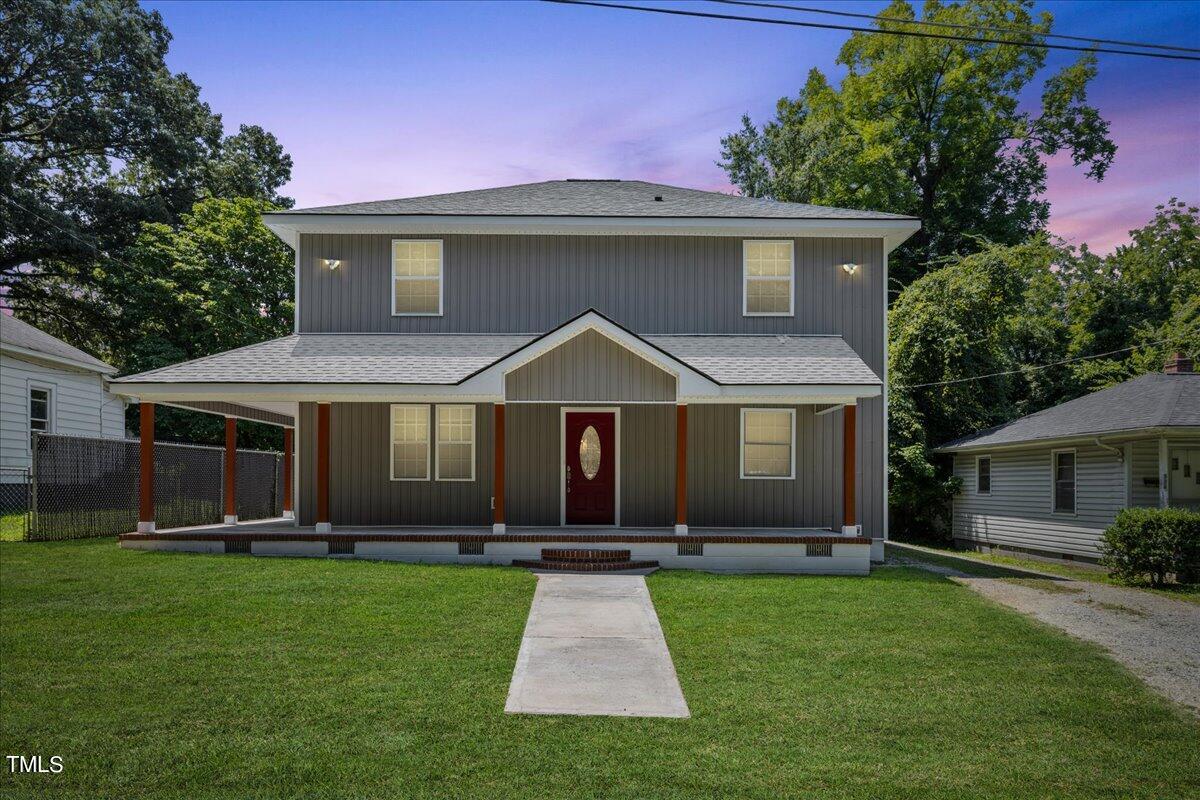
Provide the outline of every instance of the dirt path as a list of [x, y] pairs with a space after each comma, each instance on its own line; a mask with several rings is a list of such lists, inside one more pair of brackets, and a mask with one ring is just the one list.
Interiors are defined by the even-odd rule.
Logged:
[[1200, 714], [1200, 605], [1174, 600], [1134, 589], [1055, 577], [981, 577], [909, 556], [890, 556], [889, 563], [913, 566], [942, 574], [973, 589], [988, 598], [1054, 626], [1072, 635], [1101, 645], [1116, 659], [1164, 695]]

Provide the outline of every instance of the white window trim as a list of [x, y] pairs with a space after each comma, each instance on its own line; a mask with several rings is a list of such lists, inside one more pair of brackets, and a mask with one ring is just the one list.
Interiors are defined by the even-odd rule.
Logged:
[[[1078, 457], [1077, 450], [1073, 448], [1051, 449], [1050, 474], [1050, 510], [1052, 514], [1070, 517], [1078, 516], [1078, 495], [1079, 491], [1078, 472]], [[1074, 499], [1072, 511], [1056, 510], [1057, 456], [1061, 453], [1069, 453], [1073, 455], [1073, 473]]]
[[[771, 239], [750, 239], [743, 240], [742, 267], [743, 316], [750, 317], [794, 317], [796, 284], [795, 286], [795, 256], [793, 240]], [[748, 282], [753, 279], [748, 274], [748, 245], [759, 243], [768, 243], [772, 244], [787, 243], [790, 259], [788, 278], [790, 288], [788, 297], [789, 303], [788, 312], [752, 312], [748, 310]]]
[[[795, 466], [796, 460], [796, 439], [795, 408], [767, 407], [744, 407], [740, 409], [739, 422], [739, 474], [741, 479], [748, 480], [794, 480], [796, 472]], [[785, 412], [789, 414], [791, 439], [790, 446], [790, 470], [788, 476], [774, 476], [746, 475], [745, 470], [745, 414], [752, 411], [775, 412]]]
[[[422, 317], [443, 316], [444, 306], [444, 239], [393, 239], [390, 244], [391, 298], [391, 316]], [[396, 276], [395, 245], [400, 242], [409, 243], [438, 244], [438, 312], [397, 312], [396, 307], [396, 286], [398, 281], [409, 280], [428, 279], [428, 276]]]
[[[985, 455], [977, 455], [975, 459], [975, 494], [979, 496], [989, 496], [993, 493], [991, 488], [993, 475], [992, 467], [993, 463], [991, 454]], [[986, 459], [989, 463], [989, 488], [986, 492], [979, 489], [979, 484], [980, 472], [979, 465], [981, 461]]]
[[[435, 480], [449, 482], [472, 482], [476, 480], [476, 406], [469, 404], [439, 404], [435, 407], [436, 411], [433, 425], [436, 432], [432, 437], [434, 441]], [[463, 408], [470, 410], [471, 427], [470, 454], [470, 476], [466, 478], [443, 478], [440, 474], [440, 420], [442, 409]], [[450, 442], [454, 444], [462, 444], [459, 442]]]
[[48, 393], [47, 416], [47, 430], [38, 432], [50, 434], [54, 433], [56, 429], [56, 410], [57, 384], [28, 379], [25, 397], [25, 420], [27, 436], [30, 440], [34, 432], [31, 424], [32, 420], [31, 396], [32, 390], [43, 390]]
[[[432, 417], [429, 404], [392, 404], [390, 407], [388, 437], [389, 459], [389, 477], [391, 481], [406, 482], [426, 482], [430, 480], [432, 473], [431, 466], [432, 452], [434, 438], [432, 430]], [[394, 465], [395, 447], [395, 419], [397, 410], [402, 408], [420, 408], [425, 410], [427, 427], [427, 440], [426, 476], [421, 478], [396, 477]]]

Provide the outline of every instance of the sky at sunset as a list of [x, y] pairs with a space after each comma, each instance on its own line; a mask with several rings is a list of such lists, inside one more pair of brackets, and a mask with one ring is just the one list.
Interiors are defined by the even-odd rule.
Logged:
[[[818, 67], [836, 80], [844, 73], [834, 61], [847, 33], [528, 2], [292, 3], [152, 2], [175, 36], [167, 62], [192, 77], [231, 131], [243, 123], [258, 123], [274, 133], [295, 161], [293, 180], [285, 189], [300, 207], [434, 193], [567, 177], [627, 178], [730, 191], [724, 173], [716, 164], [721, 136], [737, 128], [743, 111], [759, 123], [769, 118], [780, 95], [794, 96], [810, 68]], [[1090, 181], [1062, 155], [1050, 163], [1051, 230], [1068, 240], [1104, 252], [1127, 240], [1127, 229], [1145, 224], [1156, 205], [1173, 196], [1200, 203], [1200, 64], [1104, 55], [1089, 97], [1111, 123], [1118, 150], [1114, 166], [1102, 184]], [[1035, 8], [1055, 14], [1055, 32], [1200, 47], [1200, 2], [1041, 2]], [[885, 3], [808, 0], [801, 4], [876, 14]], [[694, 3], [693, 8], [765, 16], [769, 11]], [[1078, 55], [1059, 51], [1050, 55], [1046, 74]], [[797, 18], [857, 24], [853, 20], [793, 15]], [[1025, 99], [1037, 102], [1042, 75]]]

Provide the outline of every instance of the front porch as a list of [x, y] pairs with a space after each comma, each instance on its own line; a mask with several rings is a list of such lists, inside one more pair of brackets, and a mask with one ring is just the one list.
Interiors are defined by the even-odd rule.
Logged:
[[663, 568], [685, 568], [719, 572], [807, 572], [829, 574], [868, 574], [870, 567], [871, 539], [815, 529], [765, 529], [692, 528], [685, 534], [676, 534], [672, 528], [511, 527], [499, 533], [488, 527], [414, 527], [340, 526], [334, 531], [319, 533], [315, 526], [297, 526], [293, 520], [284, 518], [229, 525], [209, 525], [121, 535], [122, 548], [219, 554], [228, 553], [273, 556], [356, 558], [427, 563], [509, 565], [514, 561], [537, 559], [544, 548], [585, 545], [590, 549], [618, 549], [629, 551], [634, 559], [658, 561]]

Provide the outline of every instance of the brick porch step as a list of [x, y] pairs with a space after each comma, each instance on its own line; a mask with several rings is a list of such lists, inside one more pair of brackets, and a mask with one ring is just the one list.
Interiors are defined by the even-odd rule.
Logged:
[[553, 561], [609, 562], [610, 561], [621, 562], [630, 561], [631, 550], [566, 549], [558, 548], [542, 548], [541, 553], [541, 560]]
[[512, 566], [549, 571], [578, 572], [618, 572], [625, 571], [657, 569], [659, 565], [657, 561], [583, 561], [543, 560], [512, 560]]

